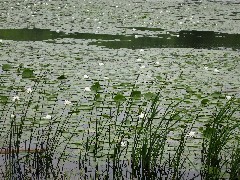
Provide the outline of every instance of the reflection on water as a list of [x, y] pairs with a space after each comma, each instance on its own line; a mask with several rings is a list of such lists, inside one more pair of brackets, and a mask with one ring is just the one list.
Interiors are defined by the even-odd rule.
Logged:
[[[43, 41], [61, 39], [65, 38], [80, 39], [89, 39], [95, 41], [88, 43], [91, 45], [103, 46], [103, 47], [115, 49], [124, 48], [132, 49], [149, 48], [194, 48], [198, 49], [200, 48], [207, 49], [226, 48], [239, 49], [240, 45], [240, 34], [232, 34], [222, 33], [210, 31], [190, 31], [170, 32], [164, 35], [161, 28], [148, 28], [130, 27], [133, 29], [144, 31], [150, 31], [157, 32], [157, 35], [153, 36], [148, 36], [135, 34], [121, 35], [102, 34], [82, 33], [73, 33], [69, 34], [62, 32], [57, 32], [46, 29], [0, 29], [0, 39], [6, 40], [23, 41]], [[124, 28], [129, 30], [129, 27]]]

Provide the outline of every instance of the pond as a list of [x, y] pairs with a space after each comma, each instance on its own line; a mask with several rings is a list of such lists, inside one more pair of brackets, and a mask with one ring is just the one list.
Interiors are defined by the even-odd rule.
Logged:
[[[181, 102], [176, 108], [180, 113], [167, 136], [167, 154], [174, 154], [184, 127], [189, 131], [198, 132], [195, 138], [186, 138], [187, 153], [190, 159], [194, 162], [196, 169], [200, 169], [200, 159], [195, 156], [200, 150], [202, 139], [201, 128], [211, 119], [217, 108], [221, 107], [229, 100], [225, 97], [234, 97], [239, 100], [240, 74], [240, 40], [239, 27], [240, 13], [239, 8], [240, 4], [236, 1], [187, 1], [189, 2], [167, 0], [163, 1], [153, 0], [142, 0], [134, 1], [130, 0], [114, 1], [107, 0], [80, 1], [23, 1], [2, 2], [0, 21], [1, 26], [0, 33], [0, 93], [1, 125], [0, 132], [1, 136], [0, 147], [6, 147], [6, 142], [13, 122], [20, 127], [21, 136], [20, 149], [41, 144], [46, 144], [47, 138], [56, 136], [59, 140], [51, 140], [57, 145], [54, 157], [59, 157], [63, 151], [68, 159], [60, 163], [69, 172], [79, 168], [79, 154], [83, 155], [89, 150], [89, 164], [82, 165], [82, 171], [86, 166], [93, 171], [81, 173], [96, 178], [94, 162], [97, 156], [102, 163], [99, 167], [103, 173], [107, 155], [114, 154], [113, 144], [128, 142], [128, 148], [123, 148], [124, 154], [118, 161], [127, 166], [123, 173], [127, 175], [131, 168], [128, 163], [133, 146], [135, 128], [145, 116], [141, 117], [142, 113], [149, 117], [151, 108], [151, 100], [159, 91], [159, 114], [154, 117], [153, 124], [157, 127], [160, 117], [167, 111], [169, 104]], [[20, 97], [16, 102], [11, 101], [13, 97]], [[188, 171], [193, 177], [195, 172]], [[134, 102], [128, 103], [132, 97]], [[107, 171], [112, 174], [112, 170]]]

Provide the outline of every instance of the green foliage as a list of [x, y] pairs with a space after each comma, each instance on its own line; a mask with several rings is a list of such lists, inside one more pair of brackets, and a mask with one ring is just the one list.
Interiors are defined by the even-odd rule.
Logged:
[[147, 100], [151, 100], [155, 99], [157, 95], [156, 94], [151, 92], [148, 92], [144, 94], [144, 98]]
[[22, 78], [34, 78], [35, 77], [33, 71], [34, 73], [34, 71], [28, 68], [25, 68], [22, 73]]
[[132, 91], [131, 96], [133, 99], [140, 99], [142, 95], [141, 92], [142, 91]]
[[59, 77], [56, 78], [60, 80], [66, 79], [68, 78], [63, 74], [64, 75], [60, 75]]
[[113, 98], [115, 102], [122, 102], [126, 100], [125, 96], [122, 94], [118, 93], [115, 97], [114, 95], [114, 98]]
[[203, 99], [201, 102], [202, 105], [206, 105], [209, 101], [208, 99]]
[[0, 99], [2, 103], [6, 103], [8, 101], [8, 97], [6, 96], [0, 96]]
[[101, 83], [97, 82], [95, 83], [91, 86], [91, 90], [95, 91], [96, 92], [100, 91], [102, 89], [100, 84]]
[[13, 67], [9, 64], [3, 64], [2, 66], [2, 70], [4, 71], [8, 71]]

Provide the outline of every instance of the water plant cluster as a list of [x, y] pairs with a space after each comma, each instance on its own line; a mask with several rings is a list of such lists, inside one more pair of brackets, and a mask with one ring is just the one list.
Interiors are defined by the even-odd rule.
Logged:
[[[143, 93], [137, 89], [135, 83], [131, 88], [128, 96], [120, 91], [112, 94], [104, 93], [105, 87], [98, 81], [94, 82], [91, 87], [86, 87], [85, 92], [93, 92], [85, 99], [92, 98], [88, 106], [81, 106], [82, 100], [73, 100], [65, 99], [55, 101], [62, 106], [60, 108], [55, 104], [44, 104], [46, 96], [38, 89], [45, 81], [43, 76], [36, 77], [32, 69], [26, 68], [20, 72], [23, 79], [27, 78], [35, 83], [32, 87], [23, 87], [19, 89], [12, 89], [9, 98], [1, 98], [1, 106], [3, 110], [1, 114], [1, 140], [1, 159], [0, 170], [1, 178], [8, 179], [104, 179], [197, 179], [219, 179], [224, 178], [235, 179], [240, 177], [239, 140], [239, 99], [229, 96], [220, 99], [210, 117], [197, 129], [192, 128], [204, 114], [204, 109], [208, 107], [208, 102], [202, 102], [201, 107], [191, 112], [192, 116], [189, 116], [189, 109], [183, 105], [184, 99], [163, 105], [161, 91]], [[65, 78], [63, 74], [58, 79], [62, 82]], [[9, 67], [5, 65], [1, 68], [7, 71]]]

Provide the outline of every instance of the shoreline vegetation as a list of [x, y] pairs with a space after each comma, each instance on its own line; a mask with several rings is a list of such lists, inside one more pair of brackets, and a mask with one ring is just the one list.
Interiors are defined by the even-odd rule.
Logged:
[[[73, 113], [64, 114], [64, 112], [69, 106], [72, 112], [82, 114], [78, 107], [78, 103], [73, 103], [68, 100], [64, 100], [64, 109], [57, 119], [48, 114], [40, 119], [45, 121], [47, 125], [44, 129], [39, 122], [39, 118], [34, 116], [31, 125], [25, 125], [28, 112], [32, 101], [32, 97], [28, 99], [21, 105], [21, 98], [17, 96], [13, 96], [11, 107], [15, 107], [16, 111], [18, 106], [24, 106], [24, 110], [20, 119], [14, 114], [2, 115], [6, 122], [10, 122], [9, 132], [2, 137], [6, 137], [5, 145], [6, 149], [1, 149], [0, 152], [5, 163], [0, 166], [5, 171], [0, 173], [5, 179], [18, 178], [62, 178], [69, 179], [73, 178], [96, 179], [160, 179], [164, 178], [179, 179], [192, 179], [196, 178], [205, 179], [219, 179], [223, 178], [236, 179], [240, 174], [240, 166], [239, 151], [240, 153], [239, 139], [236, 135], [239, 131], [239, 112], [239, 99], [228, 96], [220, 106], [215, 108], [216, 110], [205, 124], [197, 130], [193, 130], [194, 125], [200, 116], [203, 116], [200, 110], [192, 119], [185, 124], [181, 123], [186, 116], [188, 110], [180, 108], [184, 100], [170, 103], [162, 112], [161, 105], [161, 93], [148, 93], [148, 100], [141, 106], [139, 103], [140, 94], [133, 85], [129, 98], [119, 93], [113, 96], [115, 107], [106, 107], [110, 110], [108, 114], [101, 112], [101, 118], [106, 118], [106, 121], [96, 119], [83, 128], [81, 138], [76, 132], [81, 125], [79, 121], [67, 136], [63, 133], [67, 131]], [[87, 89], [94, 92], [94, 102], [91, 108], [91, 115], [98, 114], [99, 108], [103, 107], [106, 102], [105, 97], [101, 97], [102, 88], [99, 81]], [[69, 173], [75, 169], [65, 172], [64, 165], [70, 157], [70, 152], [76, 150], [75, 157], [76, 173], [74, 178], [72, 173]], [[171, 142], [169, 135], [173, 130], [180, 126], [180, 131], [174, 145], [170, 146]], [[187, 144], [189, 141], [193, 141], [198, 140], [197, 151], [191, 153]], [[75, 137], [79, 138], [79, 142], [76, 142], [77, 148], [69, 148], [69, 144]], [[27, 88], [25, 92], [33, 97], [34, 89]], [[27, 130], [31, 132], [27, 138], [23, 131]], [[4, 108], [9, 107], [9, 102], [5, 102]], [[208, 107], [203, 102], [203, 109]], [[35, 148], [30, 144], [35, 144]], [[195, 155], [195, 160], [191, 157]], [[40, 129], [43, 133], [39, 134]], [[32, 168], [31, 172], [28, 167]], [[171, 152], [168, 148], [172, 148]]]

